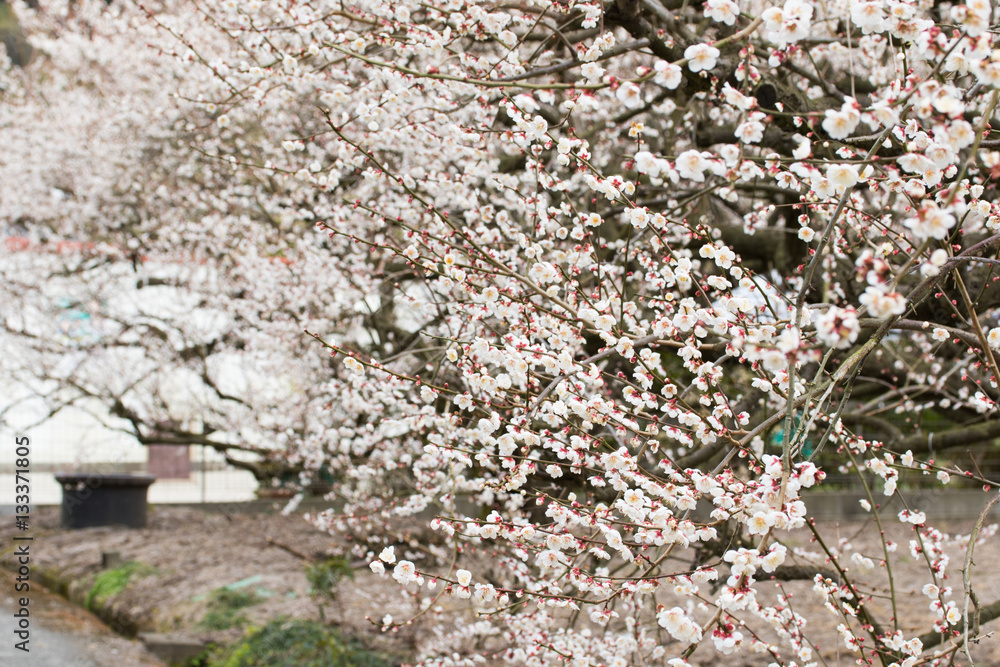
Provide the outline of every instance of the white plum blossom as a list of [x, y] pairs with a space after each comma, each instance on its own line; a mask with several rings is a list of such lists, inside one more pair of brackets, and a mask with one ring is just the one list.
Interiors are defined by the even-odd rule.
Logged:
[[[816, 508], [806, 490], [836, 472], [874, 493], [853, 507], [881, 514], [896, 491], [922, 479], [944, 485], [966, 477], [958, 448], [998, 416], [992, 352], [1000, 353], [995, 272], [1000, 156], [991, 117], [1000, 64], [990, 2], [708, 0], [700, 5], [638, 2], [636, 16], [622, 16], [613, 3], [323, 2], [113, 3], [54, 1], [7, 4], [35, 54], [11, 40], [0, 64], [0, 126], [4, 139], [0, 195], [0, 301], [12, 304], [0, 333], [4, 376], [19, 380], [7, 400], [50, 416], [81, 409], [126, 432], [133, 446], [160, 437], [192, 442], [305, 487], [332, 477], [336, 499], [308, 517], [372, 570], [343, 591], [347, 607], [415, 640], [411, 658], [426, 667], [482, 663], [681, 666], [713, 648], [733, 662], [815, 663], [815, 639], [839, 634], [857, 658], [877, 655], [906, 667], [962, 655], [960, 587], [963, 543], [935, 530], [929, 506], [905, 494], [909, 554], [867, 520], [856, 540], [814, 519]], [[930, 594], [931, 614], [892, 618], [892, 600], [867, 601], [872, 590], [892, 596], [891, 572], [918, 572], [906, 586]], [[793, 608], [769, 579], [816, 569], [815, 576]], [[404, 589], [387, 612], [367, 582]], [[18, 408], [1, 403], [1, 425], [17, 432]], [[920, 635], [944, 641], [923, 652]], [[718, 554], [692, 564], [686, 553]]]
[[719, 49], [704, 43], [699, 43], [688, 46], [684, 53], [684, 57], [688, 62], [688, 67], [690, 71], [695, 73], [710, 70], [714, 68], [720, 55]]
[[694, 643], [701, 639], [701, 629], [699, 625], [687, 616], [683, 609], [676, 607], [669, 609], [664, 608], [657, 612], [657, 623], [663, 628], [676, 640], [687, 643]]
[[841, 163], [830, 165], [826, 172], [826, 177], [837, 193], [843, 193], [850, 190], [858, 182], [859, 178], [857, 167], [853, 165]]
[[859, 302], [868, 308], [869, 314], [874, 317], [883, 318], [895, 315], [901, 315], [905, 312], [906, 304], [905, 298], [897, 292], [886, 292], [875, 286], [868, 286], [865, 291], [860, 297]]
[[990, 330], [987, 337], [988, 342], [989, 346], [995, 350], [1000, 351], [1000, 327], [995, 327]]
[[604, 75], [605, 69], [593, 61], [589, 63], [586, 63], [581, 66], [581, 72], [588, 81], [595, 82], [600, 81]]
[[926, 201], [921, 205], [916, 217], [908, 218], [904, 221], [905, 225], [912, 230], [916, 238], [923, 240], [931, 238], [941, 240], [946, 238], [956, 223], [955, 217], [947, 210], [940, 207], [932, 201]]
[[918, 511], [902, 510], [898, 515], [899, 520], [902, 522], [907, 522], [918, 526], [926, 523], [926, 514], [922, 512]]
[[859, 320], [856, 311], [852, 308], [845, 308], [831, 307], [817, 316], [815, 321], [816, 333], [821, 342], [828, 346], [841, 349], [847, 348], [854, 344], [858, 337], [861, 329]]
[[708, 0], [704, 11], [705, 15], [717, 22], [727, 25], [734, 25], [739, 15], [739, 6], [732, 0]]
[[735, 134], [738, 139], [744, 143], [752, 144], [760, 142], [763, 139], [765, 128], [762, 122], [764, 114], [751, 114], [751, 116], [737, 127]]
[[626, 108], [633, 109], [641, 107], [644, 103], [641, 88], [634, 83], [627, 81], [620, 84], [616, 93], [617, 98]]
[[660, 175], [662, 167], [661, 160], [648, 151], [640, 151], [635, 154], [635, 167], [638, 172], [647, 174], [654, 178]]
[[781, 48], [803, 39], [809, 35], [813, 10], [813, 5], [805, 0], [787, 0], [782, 7], [770, 7], [762, 12], [761, 17], [764, 22], [764, 31], [768, 38]]
[[654, 82], [669, 89], [676, 89], [680, 84], [683, 79], [683, 70], [677, 65], [660, 60], [656, 62], [654, 68], [656, 72]]
[[352, 357], [347, 357], [344, 361], [345, 367], [356, 375], [365, 375], [365, 366], [356, 359]]
[[856, 102], [849, 98], [840, 108], [835, 110], [831, 109], [826, 110], [822, 126], [823, 130], [833, 139], [845, 139], [853, 134], [861, 119], [861, 115], [857, 108]]
[[418, 576], [414, 564], [407, 560], [401, 560], [396, 565], [392, 575], [395, 580], [402, 585], [406, 585], [417, 580]]
[[788, 364], [787, 356], [782, 351], [770, 349], [764, 351], [761, 355], [763, 365], [766, 370], [773, 372], [784, 370]]
[[708, 163], [698, 151], [690, 150], [679, 155], [674, 165], [680, 177], [697, 182], [702, 182], [705, 180], [704, 173], [709, 167]]
[[880, 32], [886, 29], [887, 23], [887, 19], [884, 13], [884, 3], [876, 1], [866, 1], [852, 3], [850, 15], [852, 22], [861, 29], [863, 34], [868, 34]]
[[641, 229], [645, 227], [649, 218], [648, 212], [643, 208], [633, 208], [626, 211], [630, 223], [637, 229]]
[[785, 560], [787, 552], [787, 548], [782, 544], [774, 544], [768, 553], [761, 560], [761, 566], [764, 571], [769, 573], [775, 571]]

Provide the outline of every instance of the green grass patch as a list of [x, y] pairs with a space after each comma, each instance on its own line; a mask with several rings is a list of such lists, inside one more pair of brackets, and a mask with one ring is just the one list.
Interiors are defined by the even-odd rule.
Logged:
[[310, 564], [306, 570], [306, 577], [313, 595], [335, 599], [334, 590], [341, 580], [345, 578], [353, 579], [353, 571], [347, 558], [343, 557], [334, 557]]
[[254, 590], [231, 589], [221, 588], [213, 591], [209, 594], [208, 609], [198, 625], [203, 628], [210, 630], [223, 630], [235, 627], [241, 627], [249, 621], [242, 612], [243, 609], [253, 606], [262, 602], [265, 599]]
[[127, 586], [130, 580], [134, 577], [146, 576], [155, 572], [155, 569], [136, 561], [128, 561], [115, 568], [104, 571], [97, 575], [86, 599], [86, 607], [91, 610], [95, 610], [95, 605], [100, 606], [108, 599], [122, 592]]
[[207, 667], [391, 667], [393, 662], [342, 636], [334, 630], [316, 621], [308, 620], [286, 620], [280, 619], [271, 622], [261, 628], [251, 629], [245, 637], [232, 646], [215, 651], [208, 657]]

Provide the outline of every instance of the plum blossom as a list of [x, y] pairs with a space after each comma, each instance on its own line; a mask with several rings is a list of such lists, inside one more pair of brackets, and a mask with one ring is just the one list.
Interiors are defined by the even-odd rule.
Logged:
[[395, 580], [402, 585], [406, 585], [417, 580], [418, 576], [414, 564], [407, 560], [401, 560], [396, 565], [392, 575]]
[[758, 512], [749, 518], [747, 524], [750, 534], [764, 535], [768, 532], [774, 521], [769, 515], [761, 512]]
[[643, 208], [631, 208], [626, 211], [630, 224], [637, 229], [641, 229], [645, 227], [649, 218], [648, 212]]
[[586, 79], [591, 82], [597, 82], [601, 80], [605, 72], [605, 69], [596, 63], [590, 62], [582, 65], [581, 72]]
[[990, 347], [996, 350], [1000, 351], [1000, 327], [995, 327], [990, 330], [987, 336], [987, 340]]
[[717, 22], [727, 25], [734, 25], [739, 15], [739, 6], [732, 0], [709, 0], [706, 4], [704, 12], [706, 16]]
[[842, 349], [849, 348], [857, 340], [861, 327], [856, 312], [853, 308], [845, 308], [831, 307], [817, 316], [815, 322], [817, 336], [822, 343], [831, 347]]
[[698, 43], [690, 46], [685, 50], [684, 57], [688, 62], [688, 67], [690, 71], [695, 73], [710, 70], [714, 68], [720, 55], [719, 49], [704, 43]]
[[850, 190], [858, 182], [859, 178], [857, 167], [849, 164], [837, 163], [827, 168], [826, 177], [837, 193], [843, 193]]
[[912, 230], [916, 238], [923, 240], [931, 238], [941, 240], [945, 239], [956, 223], [956, 219], [948, 210], [940, 208], [935, 202], [925, 201], [918, 211], [916, 217], [907, 218], [903, 223]]
[[898, 515], [899, 520], [902, 522], [907, 522], [918, 526], [926, 523], [926, 516], [924, 512], [905, 510], [904, 508]]
[[356, 375], [361, 376], [365, 374], [365, 369], [364, 365], [352, 357], [345, 357], [344, 364], [346, 368]]
[[781, 48], [805, 38], [809, 33], [813, 9], [812, 4], [802, 0], [787, 0], [782, 7], [770, 7], [762, 12], [761, 17], [764, 21], [764, 31], [767, 37]]
[[616, 95], [617, 99], [627, 108], [634, 109], [641, 107], [644, 103], [641, 89], [637, 84], [627, 81], [620, 84], [617, 90]]
[[657, 612], [657, 623], [662, 627], [676, 640], [687, 643], [694, 643], [700, 640], [702, 634], [700, 626], [687, 616], [682, 608], [674, 607], [670, 609], [662, 608]]
[[[0, 218], [9, 237], [0, 246], [3, 299], [19, 305], [0, 333], [6, 372], [69, 401], [91, 401], [79, 388], [137, 420], [140, 437], [167, 423], [189, 438], [208, 431], [308, 481], [333, 473], [342, 502], [310, 518], [321, 529], [349, 537], [374, 574], [450, 594], [444, 618], [430, 597], [410, 595], [369, 616], [395, 627], [412, 621], [427, 667], [476, 663], [484, 641], [499, 642], [511, 663], [567, 661], [578, 665], [683, 664], [687, 644], [703, 641], [724, 654], [772, 648], [743, 629], [773, 623], [766, 641], [799, 665], [813, 662], [803, 629], [808, 607], [784, 605], [756, 581], [795, 560], [865, 573], [865, 589], [890, 590], [877, 559], [834, 537], [823, 554], [802, 530], [813, 509], [801, 492], [824, 481], [807, 444], [828, 439], [821, 461], [857, 459], [891, 496], [905, 473], [949, 483], [954, 473], [929, 463], [949, 442], [928, 438], [897, 457], [898, 429], [849, 418], [868, 404], [906, 419], [932, 408], [955, 426], [985, 424], [997, 410], [974, 327], [949, 307], [955, 281], [931, 279], [979, 269], [972, 258], [950, 259], [1000, 227], [1000, 208], [992, 202], [1000, 158], [982, 115], [1000, 75], [986, 0], [948, 5], [850, 0], [813, 23], [814, 2], [713, 0], [669, 12], [676, 28], [632, 37], [593, 0], [537, 12], [518, 3], [364, 2], [346, 14], [317, 3], [211, 3], [197, 12], [178, 0], [164, 0], [148, 15], [129, 4], [74, 20], [11, 3], [40, 51], [60, 56], [22, 70], [9, 55], [0, 71], [6, 144]], [[889, 650], [925, 662], [919, 641], [861, 631], [855, 594], [820, 575], [812, 584], [853, 651]], [[923, 583], [957, 578], [945, 540], [913, 509], [913, 557], [932, 564]], [[726, 542], [727, 582], [707, 587], [720, 574], [664, 555]], [[934, 619], [913, 632], [942, 632], [957, 617], [947, 591], [934, 589]], [[788, 468], [769, 437], [782, 430], [791, 407], [796, 438]], [[988, 288], [980, 312], [989, 345], [1000, 353], [1000, 332]], [[877, 334], [879, 322], [907, 313], [912, 293], [916, 320]], [[578, 16], [581, 34], [560, 26], [564, 10]], [[851, 355], [867, 318], [865, 356]], [[893, 628], [880, 603], [867, 611]], [[749, 30], [740, 8], [763, 19]], [[390, 543], [421, 556], [410, 563]], [[647, 14], [655, 31], [668, 19]]]
[[857, 2], [852, 5], [850, 13], [852, 22], [861, 29], [863, 34], [868, 34], [881, 32], [887, 28], [887, 21], [885, 16], [882, 2], [874, 1], [867, 1], [865, 2]]
[[851, 97], [837, 110], [830, 109], [826, 110], [822, 126], [823, 130], [833, 139], [844, 139], [850, 136], [854, 132], [861, 120], [861, 115], [857, 108], [857, 103]]
[[763, 138], [765, 129], [762, 121], [764, 114], [755, 113], [737, 127], [734, 135], [741, 141], [748, 144], [759, 143]]
[[635, 163], [635, 167], [638, 172], [648, 174], [654, 178], [660, 175], [662, 167], [661, 160], [648, 151], [638, 151], [634, 157]]
[[788, 548], [781, 544], [774, 544], [769, 551], [761, 560], [762, 569], [766, 572], [770, 573], [775, 571], [785, 560]]
[[905, 312], [906, 306], [906, 301], [904, 297], [897, 292], [888, 293], [875, 286], [868, 286], [865, 291], [860, 297], [859, 302], [868, 308], [868, 312], [874, 317], [881, 318], [887, 317], [893, 315], [901, 315]]
[[708, 163], [698, 151], [690, 150], [679, 155], [674, 165], [680, 177], [697, 182], [702, 182], [705, 180], [704, 173], [709, 167]]
[[778, 350], [769, 349], [761, 352], [761, 357], [762, 363], [765, 369], [771, 372], [783, 371], [788, 365], [788, 360], [786, 354]]
[[660, 60], [656, 63], [654, 67], [656, 74], [654, 82], [659, 85], [671, 89], [676, 89], [680, 84], [683, 79], [683, 70], [677, 65]]

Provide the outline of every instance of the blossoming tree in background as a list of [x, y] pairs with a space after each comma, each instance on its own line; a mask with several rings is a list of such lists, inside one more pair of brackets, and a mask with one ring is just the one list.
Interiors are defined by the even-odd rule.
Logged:
[[[377, 316], [359, 323], [366, 336], [330, 332], [321, 320], [292, 320], [312, 336], [314, 354], [343, 362], [313, 375], [328, 404], [302, 403], [317, 425], [309, 438], [290, 439], [291, 457], [336, 473], [339, 509], [313, 517], [321, 527], [356, 533], [373, 570], [392, 577], [441, 623], [419, 657], [426, 664], [681, 665], [739, 652], [761, 664], [814, 664], [826, 627], [848, 654], [865, 664], [907, 665], [972, 659], [1000, 604], [973, 576], [973, 547], [988, 531], [958, 539], [966, 558], [949, 562], [946, 536], [929, 524], [923, 507], [884, 510], [905, 477], [966, 478], [992, 502], [997, 478], [960, 452], [998, 437], [996, 254], [1000, 213], [996, 206], [1000, 50], [994, 50], [989, 3], [609, 0], [598, 2], [315, 2], [227, 2], [90, 9], [96, 23], [120, 15], [169, 66], [177, 123], [159, 126], [172, 156], [159, 165], [193, 161], [204, 171], [162, 193], [163, 250], [185, 250], [204, 236], [218, 254], [271, 247], [236, 210], [279, 205], [285, 214], [281, 251], [303, 253], [286, 266], [312, 304], [341, 303], [341, 289], [355, 290]], [[833, 473], [857, 476], [873, 526], [909, 525], [908, 549], [883, 538], [876, 553], [860, 552], [810, 519], [808, 490]], [[311, 365], [290, 329], [272, 339], [266, 314], [286, 301], [285, 285], [262, 269], [247, 276], [253, 295], [217, 301], [220, 313], [253, 303], [258, 315], [240, 326], [277, 342], [267, 353]], [[896, 607], [904, 585], [892, 572], [905, 558], [923, 562], [929, 620], [903, 617]], [[805, 619], [777, 581], [810, 580], [824, 613]], [[401, 531], [430, 516], [428, 533]], [[478, 615], [455, 621], [463, 599]], [[407, 620], [384, 618], [387, 631]]]
[[173, 62], [148, 47], [134, 9], [85, 3], [45, 6], [37, 12], [21, 7], [22, 28], [34, 45], [34, 59], [28, 68], [4, 67], [1, 108], [4, 148], [0, 179], [6, 184], [0, 197], [4, 226], [2, 273], [4, 420], [20, 428], [70, 409], [82, 409], [145, 444], [206, 445], [224, 453], [231, 463], [251, 469], [265, 484], [280, 476], [295, 478], [326, 429], [323, 412], [338, 381], [329, 359], [315, 354], [300, 332], [307, 327], [348, 338], [359, 333], [358, 324], [371, 316], [363, 304], [367, 286], [350, 283], [344, 273], [324, 270], [334, 242], [313, 234], [269, 183], [244, 178], [191, 148], [197, 126], [174, 106], [171, 94], [179, 74]]

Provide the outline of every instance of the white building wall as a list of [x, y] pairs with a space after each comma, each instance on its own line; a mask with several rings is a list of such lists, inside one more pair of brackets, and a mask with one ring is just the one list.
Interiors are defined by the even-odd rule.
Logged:
[[[38, 505], [61, 504], [61, 488], [53, 476], [58, 472], [96, 471], [119, 472], [136, 472], [146, 470], [147, 449], [126, 433], [106, 428], [95, 415], [79, 409], [67, 409], [39, 425], [42, 413], [30, 404], [23, 404], [8, 412], [7, 418], [19, 431], [0, 426], [0, 509], [15, 505], [16, 436], [27, 435], [30, 441], [29, 474], [31, 503]], [[258, 485], [250, 472], [225, 466], [223, 457], [212, 449], [191, 446], [192, 472], [189, 479], [160, 479], [149, 488], [150, 503], [235, 502], [253, 499]], [[8, 405], [16, 394], [8, 388], [0, 393]], [[208, 471], [201, 472], [203, 456]]]

